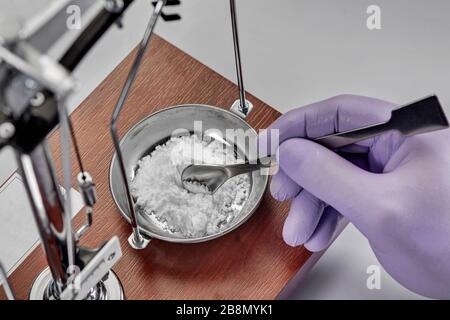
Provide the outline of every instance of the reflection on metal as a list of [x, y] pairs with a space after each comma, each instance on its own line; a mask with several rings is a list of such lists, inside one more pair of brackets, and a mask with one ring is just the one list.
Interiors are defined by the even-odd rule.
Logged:
[[[121, 283], [116, 274], [111, 270], [106, 279], [100, 283], [94, 288], [91, 289], [88, 295], [85, 300], [123, 300], [125, 299], [123, 287]], [[50, 270], [48, 268], [41, 272], [35, 280], [29, 295], [29, 300], [53, 300], [54, 295], [49, 288], [52, 288], [52, 278]]]
[[[200, 193], [213, 194], [230, 179], [239, 175], [246, 174], [266, 168], [271, 168], [271, 163], [267, 164], [257, 161], [257, 163], [253, 163], [247, 162], [238, 164], [226, 165], [212, 165], [196, 164], [186, 167], [181, 174], [181, 181], [186, 190], [190, 191], [192, 193]], [[198, 188], [199, 185], [205, 188]]]
[[68, 277], [66, 271], [69, 266], [69, 262], [67, 258], [67, 232], [72, 232], [64, 227], [64, 220], [65, 214], [59, 187], [56, 182], [48, 147], [44, 144], [36, 148], [30, 155], [22, 154], [18, 154], [18, 160], [27, 193], [30, 200], [33, 213], [47, 258], [48, 264], [55, 283], [55, 288], [57, 292], [62, 290], [67, 283]]

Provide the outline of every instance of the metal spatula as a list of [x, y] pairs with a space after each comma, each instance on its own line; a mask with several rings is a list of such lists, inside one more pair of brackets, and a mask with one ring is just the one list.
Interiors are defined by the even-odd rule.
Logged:
[[[383, 134], [389, 131], [397, 131], [406, 136], [410, 136], [448, 128], [449, 124], [441, 105], [436, 95], [433, 95], [403, 106], [392, 111], [391, 118], [386, 122], [360, 128], [345, 132], [333, 134], [317, 138], [312, 140], [330, 149], [336, 149], [342, 147]], [[189, 191], [195, 193], [204, 193], [213, 194], [229, 179], [238, 175], [247, 173], [264, 168], [270, 167], [270, 165], [264, 165], [259, 161], [255, 164], [248, 163], [220, 166], [222, 165], [191, 165], [184, 169], [181, 175], [183, 186]]]
[[331, 149], [335, 149], [377, 136], [390, 131], [397, 131], [406, 136], [410, 136], [418, 134], [425, 133], [448, 128], [449, 124], [441, 105], [436, 95], [432, 95], [414, 102], [410, 103], [392, 111], [391, 117], [387, 122], [368, 126], [341, 133], [333, 134], [315, 139], [314, 141]]

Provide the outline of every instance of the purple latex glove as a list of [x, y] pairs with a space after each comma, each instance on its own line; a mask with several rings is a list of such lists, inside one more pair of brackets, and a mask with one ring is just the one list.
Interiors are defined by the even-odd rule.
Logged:
[[[394, 278], [406, 287], [420, 294], [437, 298], [450, 298], [450, 129], [406, 138], [396, 133], [390, 133], [349, 146], [334, 152], [304, 138], [314, 138], [388, 120], [395, 105], [384, 101], [360, 96], [343, 95], [288, 112], [277, 120], [269, 129], [279, 129], [281, 145], [276, 153], [281, 168], [271, 181], [271, 193], [279, 201], [292, 200], [291, 208], [283, 230], [283, 238], [291, 246], [303, 245], [311, 251], [321, 251], [329, 245], [341, 214], [347, 218], [366, 236], [380, 263]], [[261, 135], [259, 143], [270, 147], [270, 135]]]

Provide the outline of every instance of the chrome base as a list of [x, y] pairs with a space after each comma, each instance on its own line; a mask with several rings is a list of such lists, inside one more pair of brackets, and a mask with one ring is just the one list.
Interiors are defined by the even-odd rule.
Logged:
[[151, 239], [149, 239], [146, 237], [140, 234], [139, 241], [136, 240], [136, 236], [134, 232], [129, 236], [128, 241], [129, 244], [133, 249], [138, 250], [142, 250], [146, 248], [149, 244], [151, 241]]
[[[107, 278], [107, 279], [99, 283], [96, 288], [93, 288], [90, 293], [84, 300], [125, 300], [123, 287], [121, 283], [116, 274], [111, 270]], [[53, 280], [49, 268], [47, 268], [40, 273], [38, 277], [34, 280], [29, 296], [29, 300], [51, 300], [55, 299], [51, 295]]]
[[249, 115], [253, 108], [253, 104], [250, 101], [246, 100], [247, 110], [247, 111], [244, 115], [243, 111], [243, 107], [242, 109], [240, 100], [236, 100], [232, 105], [230, 109], [230, 111], [237, 115], [243, 119], [246, 119], [248, 115]]

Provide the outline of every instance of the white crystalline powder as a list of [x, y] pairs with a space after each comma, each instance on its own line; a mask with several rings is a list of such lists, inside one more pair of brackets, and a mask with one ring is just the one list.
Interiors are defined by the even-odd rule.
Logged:
[[240, 212], [248, 197], [250, 189], [249, 175], [240, 175], [229, 180], [213, 195], [201, 193], [197, 194], [188, 192], [181, 184], [181, 174], [184, 168], [193, 163], [214, 164], [234, 164], [238, 162], [235, 157], [233, 148], [228, 147], [216, 140], [208, 141], [203, 141], [195, 135], [171, 138], [166, 144], [159, 146], [148, 156], [139, 161], [136, 175], [131, 184], [131, 191], [136, 200], [140, 213], [164, 225], [166, 230], [180, 235], [186, 238], [196, 238], [214, 234], [226, 228]]

